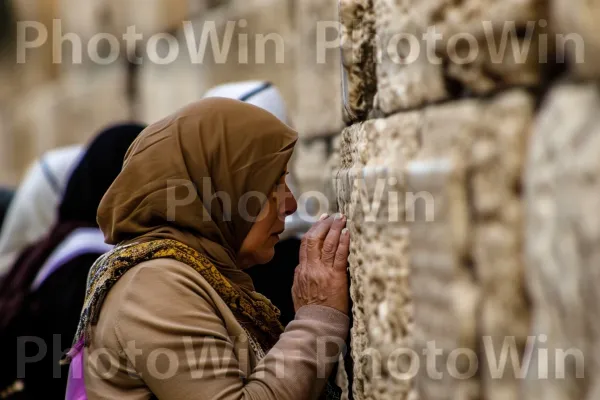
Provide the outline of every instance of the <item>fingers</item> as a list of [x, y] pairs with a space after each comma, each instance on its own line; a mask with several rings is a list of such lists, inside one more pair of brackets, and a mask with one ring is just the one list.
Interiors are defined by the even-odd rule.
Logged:
[[306, 263], [307, 259], [307, 250], [306, 237], [303, 237], [301, 241], [301, 244], [299, 252], [299, 261], [300, 265], [304, 265]]
[[326, 267], [333, 267], [334, 260], [340, 239], [341, 233], [345, 226], [346, 222], [346, 218], [344, 215], [338, 214], [335, 218], [333, 223], [323, 243], [322, 250], [321, 259], [323, 263]]
[[319, 223], [321, 221], [328, 217], [328, 215], [326, 214], [322, 214], [320, 218], [306, 233], [303, 237], [301, 241], [301, 245], [299, 255], [299, 261], [301, 265], [307, 262], [307, 243], [309, 236], [314, 230]]
[[328, 233], [333, 222], [333, 218], [328, 216], [324, 219], [322, 219], [316, 223], [314, 225], [305, 236], [306, 236], [306, 243], [307, 261], [316, 260], [321, 260], [321, 250], [322, 244], [326, 237]]
[[339, 240], [339, 244], [336, 251], [334, 260], [333, 264], [333, 268], [337, 270], [346, 270], [348, 261], [350, 242], [350, 235], [348, 229], [343, 229]]

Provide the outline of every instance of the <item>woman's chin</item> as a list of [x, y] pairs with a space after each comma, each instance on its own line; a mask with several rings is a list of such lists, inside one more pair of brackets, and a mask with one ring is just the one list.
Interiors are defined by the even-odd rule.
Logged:
[[265, 264], [269, 262], [273, 259], [275, 252], [275, 251], [274, 247], [270, 247], [270, 248], [262, 250], [260, 253], [256, 254], [255, 258], [256, 260], [256, 264]]

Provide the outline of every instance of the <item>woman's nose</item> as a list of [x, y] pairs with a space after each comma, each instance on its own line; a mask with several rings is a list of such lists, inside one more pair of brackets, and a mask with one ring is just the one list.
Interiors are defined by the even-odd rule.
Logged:
[[298, 207], [297, 202], [293, 194], [286, 185], [285, 190], [285, 195], [284, 200], [281, 205], [282, 205], [281, 215], [284, 217], [288, 216], [296, 212], [297, 208]]

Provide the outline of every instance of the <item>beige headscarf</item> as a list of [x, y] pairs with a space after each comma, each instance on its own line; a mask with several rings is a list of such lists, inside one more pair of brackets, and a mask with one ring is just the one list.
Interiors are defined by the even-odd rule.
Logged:
[[[236, 256], [253, 223], [251, 219], [244, 217], [240, 210], [247, 210], [248, 216], [257, 216], [267, 196], [278, 181], [286, 167], [297, 139], [297, 133], [270, 113], [256, 106], [236, 100], [221, 98], [210, 98], [201, 100], [150, 126], [140, 134], [127, 153], [122, 171], [104, 197], [98, 211], [98, 222], [108, 244], [116, 244], [133, 239], [147, 241], [157, 239], [174, 239], [191, 247], [207, 257], [231, 283], [246, 290], [254, 290], [250, 277], [236, 266]], [[231, 201], [217, 201], [215, 194], [220, 193]], [[263, 194], [262, 199], [250, 192]], [[198, 193], [190, 193], [194, 185]]]

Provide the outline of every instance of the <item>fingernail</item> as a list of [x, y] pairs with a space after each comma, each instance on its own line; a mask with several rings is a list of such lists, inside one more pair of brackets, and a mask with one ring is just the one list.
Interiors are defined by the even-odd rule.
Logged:
[[334, 221], [340, 220], [343, 216], [341, 213], [336, 213], [334, 219]]
[[349, 233], [348, 228], [344, 228], [342, 231], [342, 235], [348, 235]]
[[319, 221], [325, 220], [324, 219], [328, 218], [329, 215], [326, 213], [324, 213], [320, 216]]

